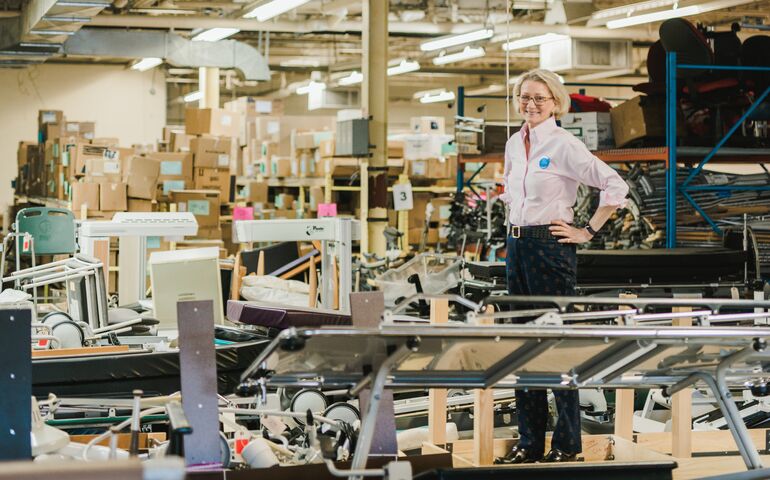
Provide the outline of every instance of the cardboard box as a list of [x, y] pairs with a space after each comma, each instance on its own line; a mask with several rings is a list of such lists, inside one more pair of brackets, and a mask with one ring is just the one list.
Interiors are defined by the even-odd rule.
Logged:
[[230, 174], [229, 169], [205, 168], [195, 167], [194, 188], [197, 190], [215, 190], [220, 192], [220, 199], [222, 203], [226, 203], [230, 201], [231, 197], [232, 176]]
[[95, 138], [95, 122], [74, 122], [66, 121], [64, 125], [63, 135], [70, 136], [74, 136], [88, 140], [91, 140]]
[[[408, 243], [413, 245], [417, 245], [421, 243], [423, 235], [424, 229], [422, 228], [411, 228], [408, 232]], [[426, 245], [434, 245], [438, 243], [439, 237], [439, 233], [438, 228], [429, 228], [426, 239]]]
[[170, 140], [169, 144], [171, 152], [189, 152], [192, 139], [197, 138], [193, 135], [189, 135], [181, 131], [172, 131]]
[[30, 156], [30, 151], [37, 148], [37, 142], [20, 141], [19, 146], [17, 152], [17, 166], [20, 167], [24, 166], [28, 164], [28, 160]]
[[129, 197], [127, 201], [127, 211], [132, 212], [154, 212], [158, 211], [158, 204], [151, 200], [132, 198]]
[[259, 158], [264, 161], [268, 162], [272, 162], [273, 157], [278, 156], [279, 148], [278, 144], [275, 142], [271, 142], [263, 141], [261, 143], [260, 154]]
[[281, 193], [283, 194], [276, 195], [275, 199], [275, 203], [276, 209], [284, 209], [289, 210], [294, 208], [295, 195]]
[[229, 168], [231, 159], [232, 151], [233, 139], [226, 137], [204, 136], [194, 137], [190, 142], [190, 150], [193, 155], [193, 163], [194, 167], [216, 168]]
[[445, 134], [445, 117], [427, 116], [422, 116], [420, 117], [412, 117], [410, 120], [410, 129], [412, 133], [432, 133]]
[[316, 147], [314, 132], [296, 132], [294, 136], [294, 149], [312, 149]]
[[317, 211], [319, 203], [324, 203], [324, 191], [322, 187], [318, 186], [314, 186], [309, 188], [309, 209], [312, 211]]
[[99, 196], [100, 211], [126, 211], [128, 207], [127, 198], [127, 184], [120, 182], [105, 182], [100, 183]]
[[170, 192], [171, 202], [177, 203], [179, 212], [190, 212], [194, 214], [200, 227], [219, 227], [220, 203], [219, 191], [201, 190], [184, 190], [182, 191], [174, 190]]
[[63, 111], [55, 110], [39, 110], [38, 123], [39, 128], [46, 124], [51, 123], [56, 123], [61, 124], [64, 120]]
[[194, 237], [198, 239], [213, 240], [221, 240], [223, 236], [222, 229], [218, 226], [216, 227], [202, 227], [198, 229], [198, 234]]
[[288, 177], [292, 176], [292, 159], [284, 157], [273, 156], [271, 160], [271, 175], [277, 177]]
[[163, 127], [162, 132], [163, 137], [162, 140], [165, 143], [172, 143], [172, 138], [174, 133], [178, 133], [185, 134], [185, 125], [167, 125]]
[[89, 213], [100, 210], [100, 186], [98, 183], [84, 182], [76, 182], [71, 184], [71, 190], [72, 210], [75, 216], [79, 218], [81, 207], [85, 204]]
[[102, 158], [86, 158], [85, 169], [85, 175], [88, 180], [100, 183], [105, 182], [122, 182], [123, 178], [122, 171], [122, 166], [120, 161], [113, 160], [109, 160]]
[[320, 157], [324, 158], [329, 157], [334, 157], [335, 151], [335, 139], [329, 140], [322, 140], [320, 143], [318, 148]]
[[250, 118], [248, 122], [252, 125], [247, 133], [248, 137], [247, 140], [268, 141], [279, 141], [281, 132], [281, 120], [277, 117], [271, 116]]
[[154, 159], [160, 163], [160, 173], [159, 180], [174, 179], [187, 179], [192, 180], [193, 174], [193, 157], [191, 153], [180, 152], [172, 153], [159, 153], [148, 154], [148, 158]]
[[48, 140], [54, 140], [62, 136], [64, 133], [63, 123], [45, 123], [41, 128], [38, 139], [40, 143], [44, 142]]
[[[636, 140], [644, 138], [665, 139], [665, 104], [663, 100], [659, 100], [646, 96], [637, 96], [617, 106], [610, 111], [612, 130], [616, 147], [623, 147]], [[685, 135], [685, 122], [679, 117], [677, 123], [677, 136]]]
[[246, 201], [250, 203], [260, 203], [264, 204], [268, 203], [268, 186], [267, 182], [259, 181], [248, 181], [244, 190], [244, 196]]
[[192, 135], [201, 135], [206, 134], [218, 136], [234, 137], [238, 137], [240, 132], [240, 117], [232, 112], [226, 110], [215, 108], [199, 109], [191, 108], [187, 108], [185, 112], [185, 133]]
[[[74, 176], [86, 174], [86, 159], [97, 159], [120, 163], [123, 158], [133, 155], [132, 149], [118, 148], [88, 144], [89, 143], [78, 142], [76, 146], [70, 150], [70, 157], [71, 171]], [[114, 164], [107, 167], [107, 172], [111, 172], [115, 169]]]
[[127, 185], [127, 193], [128, 197], [140, 199], [151, 200], [155, 200], [157, 190], [156, 186], [160, 173], [160, 162], [152, 158], [136, 156], [132, 156], [127, 159], [124, 165], [123, 172], [123, 180]]
[[615, 144], [611, 124], [611, 116], [609, 112], [579, 112], [575, 113], [568, 113], [561, 117], [561, 127], [572, 133], [582, 141], [589, 150], [593, 150], [614, 148]]
[[70, 187], [69, 178], [67, 174], [68, 170], [66, 166], [58, 165], [56, 167], [56, 193], [55, 198], [62, 200], [67, 200], [69, 196], [69, 191]]
[[171, 191], [176, 190], [188, 190], [194, 188], [194, 181], [192, 177], [177, 177], [172, 178], [159, 178], [158, 183], [158, 188], [161, 199], [168, 199]]
[[284, 209], [280, 209], [276, 208], [274, 212], [273, 218], [278, 219], [294, 219], [298, 218], [296, 210]]
[[404, 142], [395, 140], [388, 140], [388, 158], [404, 158]]
[[104, 146], [114, 148], [118, 148], [120, 142], [118, 138], [110, 137], [98, 137], [92, 139], [90, 143], [97, 146]]

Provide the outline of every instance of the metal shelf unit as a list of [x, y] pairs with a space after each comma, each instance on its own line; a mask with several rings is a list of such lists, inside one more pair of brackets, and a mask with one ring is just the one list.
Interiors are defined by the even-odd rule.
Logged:
[[[701, 172], [705, 165], [715, 158], [729, 139], [743, 123], [768, 96], [770, 92], [770, 85], [759, 95], [742, 116], [701, 160], [695, 168], [690, 168], [688, 176], [682, 184], [676, 184], [677, 161], [683, 161], [682, 155], [679, 155], [679, 150], [689, 151], [693, 150], [685, 147], [678, 149], [676, 133], [677, 127], [676, 109], [678, 88], [676, 74], [678, 70], [709, 70], [770, 72], [770, 67], [700, 65], [678, 64], [675, 52], [668, 52], [666, 60], [666, 145], [668, 153], [666, 176], [666, 248], [675, 248], [677, 223], [676, 206], [676, 194], [680, 193], [708, 223], [716, 234], [722, 234], [721, 230], [711, 217], [700, 207], [689, 193], [697, 191], [718, 191], [722, 192], [743, 191], [770, 191], [770, 186], [691, 185], [692, 180]], [[759, 156], [770, 162], [770, 154], [749, 149], [730, 149], [730, 157], [745, 156], [755, 159]]]

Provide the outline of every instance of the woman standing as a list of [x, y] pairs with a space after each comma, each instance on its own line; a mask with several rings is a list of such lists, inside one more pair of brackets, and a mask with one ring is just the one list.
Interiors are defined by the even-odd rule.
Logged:
[[[555, 73], [545, 70], [532, 70], [520, 76], [514, 87], [514, 101], [525, 121], [523, 128], [509, 139], [506, 146], [504, 175], [505, 191], [502, 197], [510, 209], [506, 264], [507, 286], [510, 295], [575, 295], [577, 259], [576, 244], [589, 241], [605, 223], [616, 209], [625, 205], [628, 186], [615, 171], [592, 154], [580, 140], [557, 125], [556, 119], [569, 111], [570, 97]], [[499, 460], [503, 463], [522, 463], [539, 461], [558, 462], [574, 460], [582, 450], [578, 390], [554, 390], [558, 415], [550, 450], [544, 458], [545, 435], [548, 412], [546, 390], [516, 390], [516, 403], [520, 440], [506, 457]], [[581, 183], [601, 190], [599, 207], [585, 226], [581, 228], [571, 225], [578, 187]]]

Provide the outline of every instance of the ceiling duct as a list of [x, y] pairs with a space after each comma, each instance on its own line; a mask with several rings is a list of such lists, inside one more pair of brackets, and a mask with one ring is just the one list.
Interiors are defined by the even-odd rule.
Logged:
[[269, 67], [263, 56], [254, 48], [245, 43], [232, 40], [223, 40], [215, 42], [193, 42], [173, 33], [146, 31], [122, 31], [95, 29], [85, 29], [79, 31], [66, 42], [63, 50], [66, 55], [76, 55], [133, 59], [152, 57], [162, 58], [167, 63], [176, 67], [207, 67], [234, 68], [240, 70], [245, 79], [263, 81], [270, 79]]
[[15, 18], [0, 19], [0, 67], [17, 66], [41, 62], [60, 53], [62, 44], [111, 3], [107, 0], [30, 0], [25, 6], [20, 16]]

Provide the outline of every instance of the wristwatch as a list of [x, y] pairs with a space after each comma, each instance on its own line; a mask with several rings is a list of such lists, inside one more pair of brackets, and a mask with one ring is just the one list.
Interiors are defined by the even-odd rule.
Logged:
[[592, 237], [596, 235], [597, 233], [597, 231], [592, 228], [590, 224], [591, 223], [586, 223], [585, 227], [584, 227], [589, 234], [591, 234]]

